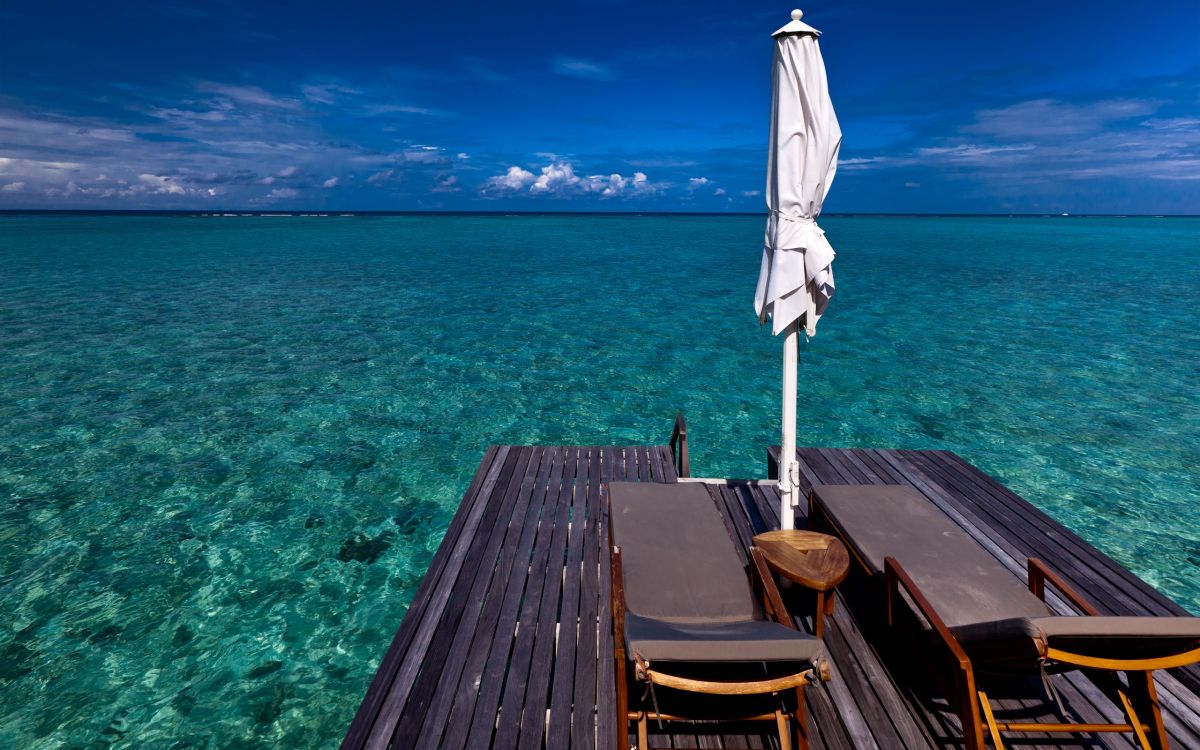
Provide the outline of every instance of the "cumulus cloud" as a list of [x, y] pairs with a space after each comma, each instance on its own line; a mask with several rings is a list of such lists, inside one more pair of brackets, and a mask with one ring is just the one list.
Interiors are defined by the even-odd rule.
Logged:
[[25, 189], [26, 182], [22, 181], [14, 181], [0, 186], [0, 191], [5, 192], [19, 192]]
[[484, 186], [484, 191], [505, 192], [516, 192], [528, 187], [535, 179], [532, 173], [518, 166], [510, 166], [505, 174], [491, 177], [487, 180]]
[[710, 184], [710, 180], [705, 177], [694, 177], [689, 179], [689, 189], [694, 190], [706, 186]]
[[339, 177], [332, 177], [322, 182], [322, 187], [327, 189], [336, 187], [339, 183]]
[[542, 168], [540, 174], [529, 188], [530, 193], [562, 193], [565, 189], [578, 185], [581, 181], [574, 173], [573, 165], [567, 162], [556, 162]]
[[744, 190], [741, 194], [745, 197], [755, 197], [761, 195], [761, 190]]
[[278, 171], [276, 176], [283, 178], [289, 178], [295, 176], [299, 171], [297, 167], [293, 165], [290, 165]]
[[289, 199], [297, 197], [299, 193], [295, 188], [274, 188], [266, 197], [267, 200], [274, 200]]
[[509, 167], [505, 174], [490, 177], [481, 188], [481, 193], [486, 197], [495, 197], [507, 194], [521, 194], [566, 197], [577, 195], [594, 195], [604, 199], [608, 198], [652, 195], [664, 189], [665, 185], [652, 183], [645, 173], [639, 171], [628, 177], [616, 172], [605, 175], [577, 175], [573, 163], [563, 160], [557, 160], [541, 168], [538, 175], [517, 166]]
[[714, 196], [719, 196], [726, 195], [726, 191], [725, 188], [716, 188], [713, 193]]

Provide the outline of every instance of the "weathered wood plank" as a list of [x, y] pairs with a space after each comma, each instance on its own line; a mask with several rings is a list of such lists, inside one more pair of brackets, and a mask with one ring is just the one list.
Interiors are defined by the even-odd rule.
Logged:
[[[488, 500], [491, 495], [483, 490], [484, 484], [494, 484], [509, 459], [510, 446], [491, 446], [487, 450], [449, 526], [425, 576], [408, 608], [408, 612], [422, 613], [435, 592], [454, 549], [453, 540], [457, 539], [463, 527], [479, 504]], [[406, 617], [402, 621], [342, 742], [341, 750], [350, 750], [361, 747], [377, 719], [384, 699], [420, 622], [420, 616]]]
[[[517, 747], [534, 749], [541, 747], [547, 718], [545, 709], [550, 705], [548, 692], [552, 676], [560, 610], [560, 600], [568, 539], [571, 504], [579, 461], [579, 448], [566, 448], [564, 467], [557, 491], [555, 525], [548, 558], [542, 577], [544, 581], [533, 640], [528, 681], [526, 688], [525, 709], [521, 718]], [[502, 737], [497, 734], [497, 745], [501, 745]]]
[[[521, 721], [521, 706], [510, 697], [510, 685], [505, 678], [509, 673], [509, 661], [517, 634], [529, 630], [529, 609], [536, 605], [536, 594], [529, 596], [527, 588], [530, 584], [530, 573], [536, 564], [540, 548], [548, 545], [551, 521], [546, 520], [548, 493], [550, 478], [556, 472], [562, 477], [562, 460], [557, 449], [551, 448], [544, 461], [550, 468], [550, 474], [538, 477], [538, 482], [527, 490], [535, 494], [529, 506], [538, 506], [538, 512], [530, 512], [509, 582], [509, 587], [505, 591], [505, 607], [498, 622], [482, 677], [474, 714], [467, 737], [472, 738], [472, 745], [492, 736], [493, 726], [498, 732]], [[533, 576], [532, 586], [540, 587], [539, 576]]]
[[549, 703], [550, 713], [546, 737], [546, 750], [560, 750], [570, 745], [575, 667], [580, 628], [579, 618], [586, 517], [587, 488], [590, 481], [592, 464], [590, 448], [580, 448], [576, 457], [576, 481], [571, 489], [571, 522], [565, 562], [559, 631], [553, 662], [554, 671]]
[[[428, 603], [421, 613], [421, 617], [408, 650], [390, 686], [379, 712], [379, 719], [375, 722], [366, 738], [365, 746], [370, 750], [387, 747], [415, 680], [424, 664], [426, 650], [433, 639], [449, 601], [450, 594], [473, 546], [473, 540], [478, 529], [485, 525], [484, 518], [499, 511], [501, 503], [489, 502], [489, 496], [467, 520], [454, 544], [444, 573], [445, 578], [438, 583]], [[526, 461], [533, 451], [529, 448], [517, 448], [515, 461], [510, 469], [507, 460], [498, 480], [502, 481]]]
[[[479, 618], [483, 613], [484, 595], [488, 590], [514, 515], [523, 514], [519, 507], [518, 494], [510, 482], [510, 488], [496, 505], [497, 511], [491, 525], [479, 528], [484, 542], [472, 545], [472, 552], [464, 561], [464, 569], [454, 584], [444, 614], [424, 659], [425, 665], [413, 686], [401, 720], [395, 730], [394, 743], [398, 738], [439, 737], [445, 721], [440, 716], [453, 694], [450, 690], [437, 691], [440, 684], [457, 682], [469, 651], [461, 645], [469, 642]], [[436, 701], [437, 714], [426, 720], [426, 715]], [[521, 458], [514, 471], [522, 472]], [[529, 458], [531, 464], [534, 458], [532, 453]]]
[[[596, 447], [592, 453], [588, 476], [601, 478], [601, 482], [589, 482], [587, 493], [580, 614], [579, 639], [575, 672], [574, 703], [571, 733], [572, 746], [578, 748], [597, 746], [597, 679], [598, 643], [601, 636], [598, 623], [599, 598], [609, 593], [600, 591], [599, 581], [600, 549], [602, 542], [598, 530], [600, 514], [600, 489], [603, 482], [611, 481], [613, 474], [613, 453], [610, 447]], [[601, 740], [601, 744], [616, 744], [614, 718], [607, 725], [613, 733], [611, 741]]]

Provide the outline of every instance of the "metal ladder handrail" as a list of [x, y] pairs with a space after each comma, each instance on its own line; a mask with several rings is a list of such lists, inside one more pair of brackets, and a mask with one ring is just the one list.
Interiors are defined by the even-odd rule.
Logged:
[[686, 478], [690, 476], [690, 462], [688, 449], [686, 421], [682, 412], [678, 412], [676, 417], [669, 444], [673, 456], [674, 466], [678, 478]]

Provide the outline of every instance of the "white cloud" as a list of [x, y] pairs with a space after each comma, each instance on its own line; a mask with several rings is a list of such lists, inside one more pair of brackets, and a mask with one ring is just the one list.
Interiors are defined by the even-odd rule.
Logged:
[[462, 160], [466, 160], [470, 159], [470, 155], [465, 152], [459, 152], [456, 156], [457, 159]]
[[202, 81], [195, 84], [196, 91], [214, 94], [228, 99], [240, 104], [292, 110], [300, 109], [302, 105], [298, 100], [277, 96], [255, 86], [240, 86], [207, 81]]
[[403, 162], [421, 164], [429, 164], [444, 163], [448, 161], [447, 157], [435, 146], [415, 145], [399, 153], [397, 158]]
[[447, 175], [437, 179], [434, 185], [430, 190], [434, 193], [445, 193], [458, 192], [462, 189], [457, 185], [458, 179], [456, 175]]
[[267, 200], [272, 200], [289, 199], [297, 197], [299, 193], [296, 189], [290, 188], [275, 188], [266, 197]]
[[175, 177], [151, 174], [139, 174], [138, 180], [145, 190], [154, 194], [185, 195], [189, 192], [179, 183]]
[[16, 181], [0, 186], [0, 192], [21, 192], [25, 187], [27, 182], [21, 181]]
[[689, 178], [689, 189], [693, 190], [710, 184], [710, 180], [705, 177], [695, 177], [693, 178]]
[[602, 198], [616, 197], [623, 194], [631, 181], [618, 173], [614, 173], [608, 176], [598, 175], [588, 176], [583, 184], [585, 189], [590, 192], [599, 192]]
[[552, 69], [557, 73], [565, 76], [583, 79], [601, 81], [612, 81], [615, 77], [614, 72], [608, 67], [582, 58], [566, 57], [558, 57], [553, 62]]
[[387, 169], [373, 174], [366, 179], [369, 184], [379, 184], [392, 178], [395, 174], [395, 169]]
[[382, 116], [398, 114], [442, 115], [441, 111], [418, 106], [392, 103], [380, 103], [367, 105], [362, 108], [362, 113], [368, 116]]
[[955, 159], [971, 159], [982, 156], [988, 156], [993, 154], [1035, 150], [1035, 145], [1028, 144], [1005, 146], [988, 146], [972, 144], [959, 144], [952, 146], [919, 148], [916, 153], [918, 157], [941, 157]]
[[717, 188], [713, 193], [714, 196], [719, 196], [727, 194], [725, 188]]
[[333, 104], [345, 97], [359, 95], [361, 91], [351, 87], [335, 83], [320, 83], [318, 84], [308, 84], [301, 86], [301, 92], [307, 101], [320, 104]]
[[197, 111], [166, 107], [153, 107], [145, 111], [149, 116], [163, 120], [184, 123], [191, 121], [214, 122], [221, 122], [227, 120], [227, 114], [220, 110]]
[[331, 177], [323, 182], [322, 185], [325, 188], [332, 188], [336, 187], [339, 183], [339, 177]]
[[636, 195], [652, 195], [665, 188], [666, 184], [652, 183], [644, 172], [636, 172], [629, 178], [619, 173], [583, 176], [576, 174], [574, 164], [564, 160], [556, 160], [541, 168], [539, 176], [517, 166], [510, 167], [505, 174], [491, 177], [482, 185], [481, 192], [485, 195], [512, 194], [524, 191], [531, 195], [548, 195], [558, 197], [588, 194], [597, 195], [603, 199]]
[[534, 177], [532, 173], [517, 166], [511, 166], [504, 175], [498, 175], [489, 178], [483, 187], [484, 191], [513, 192], [524, 189], [533, 182]]
[[0, 175], [18, 177], [39, 177], [48, 178], [81, 169], [84, 165], [78, 162], [58, 161], [50, 161], [4, 157], [0, 157]]
[[905, 188], [913, 189], [917, 189], [921, 187], [920, 183], [911, 181], [904, 183]]
[[287, 166], [277, 172], [277, 177], [288, 178], [295, 176], [299, 171], [296, 166]]
[[568, 162], [556, 162], [542, 168], [541, 173], [534, 181], [528, 190], [532, 193], [556, 193], [563, 192], [565, 188], [573, 187], [581, 182], [580, 178], [574, 174], [574, 167]]
[[761, 190], [744, 190], [741, 194], [745, 197], [753, 197], [761, 195]]
[[981, 134], [1003, 138], [1061, 138], [1098, 132], [1110, 123], [1150, 114], [1161, 105], [1157, 101], [1130, 99], [1111, 99], [1082, 104], [1071, 104], [1051, 99], [1038, 99], [1021, 102], [1000, 108], [977, 111], [975, 123], [964, 128], [965, 132]]
[[838, 159], [838, 169], [846, 169], [853, 170], [866, 169], [881, 163], [881, 157], [872, 157], [868, 158], [860, 158]]

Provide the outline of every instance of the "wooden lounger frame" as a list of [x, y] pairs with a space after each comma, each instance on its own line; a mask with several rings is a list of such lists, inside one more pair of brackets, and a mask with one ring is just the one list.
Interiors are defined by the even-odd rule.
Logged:
[[[797, 747], [801, 750], [808, 748], [806, 716], [803, 689], [818, 679], [828, 681], [830, 677], [827, 663], [819, 671], [809, 668], [797, 673], [760, 681], [705, 681], [673, 675], [654, 669], [637, 654], [627, 655], [624, 634], [625, 606], [624, 581], [620, 548], [614, 545], [611, 556], [612, 614], [617, 706], [618, 750], [626, 750], [628, 722], [637, 722], [638, 750], [648, 750], [648, 721], [652, 719], [664, 721], [679, 721], [687, 718], [651, 710], [631, 711], [628, 706], [627, 670], [629, 662], [633, 661], [636, 679], [651, 684], [684, 691], [716, 695], [778, 694], [790, 690], [795, 690], [795, 709], [786, 712], [782, 707], [772, 713], [732, 719], [738, 721], [775, 721], [782, 750], [791, 750], [789, 718], [795, 723], [797, 731]], [[752, 564], [752, 577], [768, 615], [780, 624], [796, 630], [759, 548], [751, 546], [749, 551]]]
[[[1000, 732], [1133, 732], [1142, 750], [1165, 750], [1169, 746], [1153, 678], [1153, 671], [1200, 662], [1200, 648], [1160, 658], [1144, 659], [1108, 659], [1073, 653], [1038, 643], [1039, 651], [1046, 660], [1053, 663], [1109, 672], [1127, 723], [1037, 723], [999, 722], [995, 719], [986, 693], [977, 688], [974, 668], [968, 655], [928, 600], [896, 559], [889, 556], [885, 558], [885, 601], [887, 626], [893, 626], [893, 609], [901, 587], [936, 634], [956, 667], [955, 678], [960, 715], [966, 750], [983, 750], [985, 729], [997, 750], [1004, 747]], [[1086, 616], [1098, 616], [1102, 614], [1041, 560], [1028, 558], [1028, 585], [1031, 592], [1044, 601], [1047, 581]], [[846, 535], [833, 519], [821, 512], [811, 491], [809, 497], [809, 519], [818, 516], [844, 539]], [[848, 542], [846, 546], [869, 574], [871, 569]], [[1127, 673], [1128, 690], [1115, 678], [1118, 671]]]

